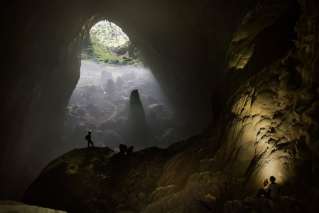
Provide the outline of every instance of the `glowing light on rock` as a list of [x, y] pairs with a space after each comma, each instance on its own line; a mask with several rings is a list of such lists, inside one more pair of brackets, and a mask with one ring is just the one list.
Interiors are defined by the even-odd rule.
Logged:
[[232, 111], [237, 117], [237, 119], [233, 126], [231, 134], [236, 136], [236, 144], [240, 149], [241, 151], [238, 157], [239, 162], [243, 162], [247, 164], [257, 156], [262, 156], [256, 163], [256, 168], [254, 172], [256, 184], [264, 182], [263, 181], [271, 176], [275, 176], [278, 183], [284, 183], [286, 179], [286, 175], [287, 169], [285, 165], [287, 161], [287, 156], [285, 152], [278, 150], [276, 146], [277, 142], [273, 142], [279, 140], [278, 134], [275, 130], [279, 123], [281, 123], [272, 118], [274, 113], [278, 109], [278, 105], [275, 104], [273, 94], [269, 92], [260, 94], [261, 95], [251, 99], [252, 94], [246, 94], [241, 96], [233, 106]]
[[285, 169], [283, 166], [282, 161], [281, 163], [280, 159], [276, 159], [276, 157], [271, 157], [273, 158], [267, 159], [267, 160], [262, 167], [261, 167], [259, 176], [259, 180], [262, 181], [266, 179], [269, 179], [270, 176], [275, 176], [276, 178], [277, 183], [281, 184], [285, 182], [286, 177], [284, 173]]

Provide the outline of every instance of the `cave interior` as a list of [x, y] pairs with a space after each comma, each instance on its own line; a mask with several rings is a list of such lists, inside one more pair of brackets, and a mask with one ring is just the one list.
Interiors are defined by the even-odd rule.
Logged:
[[[2, 43], [2, 67], [1, 90], [2, 136], [0, 154], [0, 200], [13, 200], [0, 203], [0, 209], [10, 213], [14, 209], [19, 212], [47, 212], [47, 208], [73, 213], [126, 212], [158, 213], [253, 212], [317, 212], [319, 208], [319, 112], [319, 2], [315, 0], [126, 0], [71, 0], [67, 1], [11, 0], [2, 3], [1, 21], [3, 30], [0, 36]], [[143, 94], [135, 91], [128, 95], [131, 112], [128, 120], [139, 120], [133, 124], [144, 137], [134, 140], [129, 137], [124, 143], [138, 147], [133, 151], [114, 148], [120, 143], [112, 141], [114, 147], [102, 146], [87, 148], [84, 138], [63, 140], [68, 104], [79, 80], [83, 47], [87, 45], [90, 30], [95, 24], [103, 20], [108, 20], [120, 27], [138, 48], [145, 67], [149, 69], [161, 88], [163, 94], [174, 111], [174, 119], [182, 124], [182, 136], [164, 145], [155, 140], [145, 145], [137, 144], [149, 137], [142, 122], [149, 117], [142, 108]], [[275, 185], [279, 192], [276, 196], [272, 194], [275, 190], [268, 190]], [[265, 183], [271, 176], [275, 176], [275, 183]], [[73, 146], [82, 143], [83, 147]]]

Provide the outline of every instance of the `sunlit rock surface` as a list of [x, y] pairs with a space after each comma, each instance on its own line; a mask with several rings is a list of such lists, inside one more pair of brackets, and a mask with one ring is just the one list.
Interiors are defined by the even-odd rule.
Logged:
[[91, 39], [92, 39], [98, 42], [107, 48], [115, 48], [127, 45], [129, 41], [129, 39], [127, 35], [122, 31], [122, 29], [113, 23], [105, 20], [101, 21], [96, 24], [91, 28], [90, 33]]

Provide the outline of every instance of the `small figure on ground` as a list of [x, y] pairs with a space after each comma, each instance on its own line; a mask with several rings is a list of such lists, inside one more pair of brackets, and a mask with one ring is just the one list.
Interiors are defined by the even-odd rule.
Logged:
[[124, 144], [120, 144], [119, 146], [120, 154], [125, 155], [126, 155], [127, 150], [127, 146]]
[[134, 147], [135, 146], [130, 146], [127, 150], [127, 155], [129, 155], [133, 153]]
[[268, 198], [273, 199], [275, 199], [279, 197], [279, 187], [277, 183], [276, 182], [276, 178], [273, 176], [270, 177], [270, 182], [271, 182], [269, 186], [267, 188], [267, 192]]
[[277, 183], [276, 182], [276, 178], [273, 176], [269, 177], [270, 183], [269, 185], [268, 179], [265, 179], [263, 183], [263, 188], [259, 189], [257, 193], [257, 197], [260, 198], [264, 197], [265, 198], [271, 199], [275, 199], [279, 197], [279, 187]]
[[94, 147], [94, 144], [92, 140], [92, 132], [90, 131], [89, 130], [86, 136], [85, 135], [85, 140], [87, 140], [88, 148], [93, 147]]
[[124, 144], [120, 144], [119, 146], [120, 154], [125, 155], [129, 155], [133, 153], [134, 147], [135, 146], [126, 147], [128, 146]]

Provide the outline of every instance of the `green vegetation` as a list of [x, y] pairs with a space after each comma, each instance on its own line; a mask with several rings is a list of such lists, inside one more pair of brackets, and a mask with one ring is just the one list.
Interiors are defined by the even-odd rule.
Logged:
[[96, 42], [92, 41], [92, 51], [95, 57], [98, 61], [108, 63], [114, 62], [118, 61], [117, 62], [121, 61], [121, 57], [114, 54], [109, 50], [105, 48], [103, 48], [103, 46]]
[[116, 64], [136, 64], [141, 63], [140, 59], [140, 54], [136, 54], [139, 52], [133, 44], [129, 40], [128, 36], [123, 32], [121, 28], [110, 22], [106, 21], [102, 21], [93, 26], [90, 32], [90, 37], [89, 44], [86, 49], [82, 51], [82, 59], [93, 59], [103, 63]]

